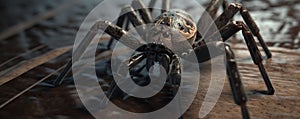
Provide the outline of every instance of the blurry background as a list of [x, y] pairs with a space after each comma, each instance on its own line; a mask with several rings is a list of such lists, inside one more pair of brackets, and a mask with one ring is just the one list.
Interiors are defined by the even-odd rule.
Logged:
[[[0, 21], [0, 76], [7, 76], [6, 73], [23, 66], [34, 57], [42, 56], [58, 48], [64, 48], [73, 44], [77, 30], [85, 17], [97, 4], [101, 2], [100, 0], [0, 0], [0, 12], [1, 16]], [[288, 48], [293, 50], [299, 53], [300, 39], [300, 0], [244, 0], [240, 2], [249, 9], [251, 14], [260, 28], [262, 35], [269, 46]], [[0, 109], [0, 118], [16, 118], [19, 116], [31, 118], [41, 118], [45, 117], [56, 118], [65, 118], [69, 117], [84, 118], [92, 118], [86, 111], [76, 109], [80, 106], [73, 98], [76, 93], [72, 84], [64, 87], [59, 87], [51, 90], [41, 87], [33, 89], [8, 105]], [[35, 82], [58, 69], [71, 57], [71, 50], [67, 48], [62, 51], [58, 51], [57, 57], [50, 59], [29, 70], [21, 69], [27, 72], [20, 76], [15, 76], [13, 80], [0, 86], [0, 105]], [[238, 44], [242, 42], [242, 35], [237, 35]], [[209, 0], [198, 0], [201, 4], [206, 5]], [[242, 19], [238, 14], [235, 19]], [[51, 76], [50, 79], [56, 78]], [[233, 2], [232, 0], [228, 2]], [[49, 58], [45, 56], [44, 58]]]

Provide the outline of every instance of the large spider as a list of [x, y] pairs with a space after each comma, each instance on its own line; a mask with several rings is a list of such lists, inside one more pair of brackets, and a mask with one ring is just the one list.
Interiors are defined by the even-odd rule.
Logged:
[[[108, 49], [112, 45], [113, 39], [117, 40], [124, 39], [120, 42], [129, 47], [136, 46], [142, 46], [135, 50], [140, 53], [137, 53], [132, 56], [127, 65], [132, 73], [138, 73], [141, 71], [133, 69], [144, 60], [147, 60], [143, 68], [149, 69], [156, 62], [163, 66], [168, 73], [169, 81], [174, 82], [173, 85], [178, 85], [177, 81], [180, 81], [181, 70], [179, 57], [188, 59], [188, 50], [193, 50], [196, 54], [197, 59], [199, 63], [207, 61], [216, 56], [210, 56], [208, 49], [208, 47], [215, 47], [216, 49], [221, 48], [214, 43], [204, 42], [201, 34], [197, 32], [197, 29], [211, 28], [206, 26], [205, 19], [202, 15], [197, 24], [193, 21], [190, 15], [183, 11], [179, 10], [170, 10], [170, 0], [163, 0], [161, 15], [154, 19], [152, 17], [153, 6], [157, 0], [151, 0], [149, 8], [146, 8], [144, 4], [139, 0], [133, 0], [132, 5], [122, 9], [121, 14], [117, 21], [116, 25], [115, 25], [108, 21], [97, 21], [89, 31], [84, 40], [88, 43], [94, 38], [98, 30], [102, 30], [113, 38], [109, 41]], [[219, 30], [223, 42], [227, 41], [232, 36], [241, 30], [253, 61], [258, 67], [265, 83], [267, 87], [266, 94], [270, 95], [274, 94], [275, 91], [270, 81], [262, 62], [262, 56], [258, 48], [253, 36], [257, 37], [257, 39], [265, 52], [268, 58], [271, 58], [271, 53], [264, 42], [262, 37], [256, 24], [250, 15], [247, 9], [240, 4], [236, 3], [232, 3], [228, 5], [226, 0], [211, 0], [211, 1], [206, 9], [210, 16], [210, 17], [215, 18], [214, 22]], [[138, 39], [128, 32], [128, 24], [127, 19], [134, 27], [141, 26], [148, 23], [153, 23], [156, 25], [163, 25], [176, 30], [192, 45], [192, 49], [182, 49], [182, 54], [186, 55], [179, 56], [175, 54], [163, 45], [164, 41], [154, 39], [152, 43], [142, 44]], [[242, 114], [243, 118], [249, 118], [248, 111], [246, 105], [247, 100], [238, 70], [234, 54], [229, 45], [225, 43], [226, 63], [228, 79], [229, 79], [235, 103], [241, 106]], [[141, 27], [137, 30], [141, 36], [145, 36], [144, 32], [151, 28], [150, 32], [145, 34], [153, 34], [157, 30], [163, 31], [164, 27]], [[69, 62], [64, 71], [60, 74], [55, 82], [55, 85], [59, 85], [62, 81], [63, 78], [71, 67], [72, 63]], [[232, 18], [239, 12], [242, 16], [244, 21], [233, 21]], [[222, 4], [225, 11], [220, 16], [216, 17], [216, 12]], [[169, 37], [170, 35], [167, 31], [160, 34], [164, 37]], [[112, 89], [111, 87], [107, 93], [113, 93]], [[88, 44], [83, 44], [78, 47], [84, 47]], [[115, 88], [115, 82], [110, 86]]]

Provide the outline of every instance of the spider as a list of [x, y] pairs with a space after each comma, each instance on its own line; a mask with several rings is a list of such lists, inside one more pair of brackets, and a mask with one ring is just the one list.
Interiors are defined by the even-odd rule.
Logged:
[[[192, 49], [195, 53], [199, 64], [217, 56], [210, 56], [208, 49], [208, 47], [220, 48], [217, 44], [204, 41], [201, 34], [196, 29], [208, 29], [204, 13], [197, 23], [196, 23], [189, 14], [181, 10], [170, 9], [171, 4], [170, 0], [162, 0], [162, 6], [161, 15], [155, 18], [152, 17], [153, 7], [157, 0], [151, 0], [148, 8], [145, 7], [144, 3], [139, 0], [133, 0], [132, 5], [128, 7], [123, 8], [117, 21], [116, 25], [109, 21], [97, 21], [89, 31], [84, 40], [88, 43], [94, 38], [97, 33], [96, 31], [101, 30], [110, 35], [112, 38], [108, 44], [108, 48], [109, 50], [114, 40], [118, 40], [125, 45], [129, 47], [136, 46], [142, 46], [135, 50], [140, 53], [137, 53], [132, 56], [127, 65], [132, 73], [138, 73], [141, 71], [133, 69], [144, 60], [147, 60], [143, 68], [148, 69], [157, 62], [162, 65], [169, 74], [170, 80], [174, 85], [178, 85], [177, 81], [180, 81], [181, 70], [180, 61], [180, 57], [188, 59], [188, 51]], [[214, 21], [221, 35], [221, 41], [224, 42], [239, 31], [242, 31], [243, 36], [253, 61], [258, 67], [267, 88], [266, 94], [273, 95], [275, 91], [262, 62], [263, 60], [262, 56], [255, 41], [254, 36], [256, 37], [263, 49], [267, 57], [271, 59], [272, 55], [259, 32], [259, 29], [255, 22], [250, 15], [247, 9], [238, 3], [234, 3], [228, 4], [226, 0], [211, 0], [206, 10], [210, 17], [214, 18]], [[138, 33], [143, 37], [147, 31], [146, 35], [155, 34], [155, 31], [165, 31], [164, 27], [141, 27], [137, 28], [137, 26], [141, 26], [148, 23], [152, 23], [156, 25], [165, 26], [177, 31], [191, 44], [192, 48], [190, 49], [180, 49], [184, 55], [178, 56], [163, 45], [165, 41], [159, 40], [155, 40], [151, 43], [145, 44], [141, 43], [138, 39], [128, 32], [129, 28], [128, 23], [131, 23], [134, 27], [138, 29]], [[235, 103], [240, 106], [243, 118], [250, 118], [246, 104], [247, 100], [241, 80], [234, 54], [230, 46], [226, 43], [224, 43], [226, 56], [226, 68], [228, 77], [231, 87]], [[63, 78], [70, 69], [73, 63], [69, 62], [63, 72], [59, 75], [54, 83], [56, 85], [61, 84]], [[233, 16], [239, 12], [243, 18], [243, 21], [233, 21]], [[223, 6], [224, 10], [222, 14], [216, 17], [216, 13], [220, 6]], [[170, 37], [170, 32], [163, 32], [161, 37]], [[115, 87], [116, 83], [112, 83], [111, 87]], [[108, 93], [113, 93], [110, 87]], [[84, 44], [78, 47], [85, 47], [86, 44]], [[124, 40], [120, 41], [121, 37]], [[130, 22], [126, 22], [127, 19]], [[211, 34], [212, 37], [215, 34]]]

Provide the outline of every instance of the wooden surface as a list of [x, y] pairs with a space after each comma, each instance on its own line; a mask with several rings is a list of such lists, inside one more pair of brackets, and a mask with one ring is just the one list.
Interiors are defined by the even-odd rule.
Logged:
[[[273, 54], [273, 58], [268, 60], [264, 63], [267, 71], [275, 89], [276, 90], [275, 95], [265, 95], [255, 92], [255, 90], [267, 90], [257, 67], [252, 63], [250, 55], [244, 45], [236, 45], [233, 46], [237, 61], [243, 84], [246, 91], [248, 97], [248, 101], [247, 105], [252, 118], [263, 118], [267, 119], [270, 118], [274, 119], [291, 118], [300, 118], [300, 56], [300, 52], [295, 50], [290, 50], [279, 48], [270, 48]], [[217, 103], [213, 109], [205, 118], [241, 118], [240, 106], [234, 104], [230, 87], [227, 79], [224, 85], [223, 91]], [[199, 109], [200, 107], [206, 92], [206, 90], [199, 90], [197, 97], [190, 108], [188, 112], [186, 112], [185, 117], [194, 119], [198, 117]], [[200, 85], [204, 86], [209, 84], [208, 80], [204, 78]]]
[[[276, 119], [289, 118], [287, 119], [294, 118], [295, 119], [300, 118], [300, 93], [298, 92], [300, 89], [300, 69], [299, 65], [300, 57], [300, 52], [295, 50], [290, 50], [279, 48], [270, 48], [273, 54], [273, 58], [268, 60], [264, 63], [274, 87], [276, 90], [275, 95], [265, 95], [255, 92], [255, 90], [265, 90], [266, 88], [258, 69], [252, 62], [249, 52], [245, 47], [245, 45], [236, 45], [233, 46], [236, 57], [244, 86], [249, 100], [247, 104], [250, 114], [252, 118], [267, 119], [271, 118]], [[74, 84], [68, 84], [64, 86], [56, 88], [46, 89], [39, 87], [26, 93], [0, 110], [0, 118], [13, 117], [10, 112], [14, 112], [16, 117], [20, 116], [25, 118], [30, 117], [36, 118], [49, 117], [55, 118], [60, 116], [72, 118], [93, 118], [88, 112], [84, 111], [76, 93]], [[237, 118], [241, 118], [240, 106], [234, 104], [230, 87], [228, 81], [225, 80], [224, 88], [220, 97], [214, 108], [212, 110], [205, 118], [224, 118], [228, 119]], [[198, 119], [199, 108], [200, 108], [207, 90], [208, 83], [210, 83], [208, 79], [210, 72], [205, 70], [201, 75], [200, 86], [198, 94], [189, 110], [185, 113], [184, 117], [188, 119]], [[15, 80], [15, 81], [2, 86], [1, 87], [2, 102], [5, 101], [17, 92], [11, 89], [12, 85], [21, 89], [25, 89], [24, 82], [29, 83], [26, 77], [21, 76]], [[149, 108], [149, 105], [130, 102], [136, 107], [128, 107], [132, 111], [137, 110], [141, 110]], [[118, 101], [118, 103], [126, 106], [126, 103]], [[204, 63], [204, 66], [210, 66]], [[35, 107], [29, 109], [31, 106]]]

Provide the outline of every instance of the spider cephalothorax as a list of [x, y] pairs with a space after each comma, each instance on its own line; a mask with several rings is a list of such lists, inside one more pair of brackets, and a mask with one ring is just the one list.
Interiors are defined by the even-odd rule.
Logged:
[[[197, 28], [195, 23], [191, 16], [187, 13], [181, 10], [176, 10], [178, 9], [174, 10], [167, 11], [163, 13], [155, 19], [154, 23], [157, 25], [166, 25], [166, 26], [171, 28], [172, 29], [178, 30], [179, 33], [183, 36], [186, 41], [187, 39], [189, 43], [192, 44], [194, 43], [196, 36]], [[168, 37], [168, 33], [163, 36]], [[166, 30], [162, 28], [161, 31], [166, 31]]]

